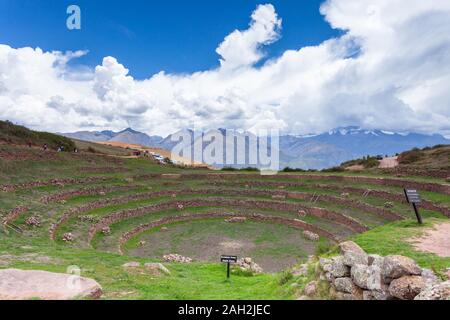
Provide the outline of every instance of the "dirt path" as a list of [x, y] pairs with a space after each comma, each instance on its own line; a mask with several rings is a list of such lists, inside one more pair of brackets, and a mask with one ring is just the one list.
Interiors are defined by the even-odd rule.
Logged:
[[394, 168], [398, 166], [399, 165], [398, 158], [399, 157], [389, 157], [381, 160], [380, 163], [379, 168]]
[[410, 243], [418, 250], [426, 252], [433, 253], [441, 257], [450, 257], [450, 223], [444, 223], [436, 225], [433, 229], [429, 229], [422, 237], [410, 239]]

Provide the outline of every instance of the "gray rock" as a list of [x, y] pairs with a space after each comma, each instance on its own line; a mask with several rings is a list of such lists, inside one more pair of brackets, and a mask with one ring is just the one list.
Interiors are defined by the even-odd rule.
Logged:
[[384, 257], [374, 254], [372, 254], [368, 256], [368, 265], [371, 266], [376, 266], [380, 268], [381, 268], [384, 260]]
[[369, 301], [373, 300], [377, 300], [373, 294], [372, 291], [368, 291], [366, 290], [364, 291], [363, 292], [363, 300]]
[[413, 275], [421, 275], [422, 271], [420, 267], [416, 263], [415, 261], [410, 258], [402, 256], [394, 255], [392, 256], [388, 256], [384, 258], [382, 266], [382, 273], [384, 277], [388, 282], [390, 278], [391, 279], [396, 279], [400, 278], [404, 276]]
[[425, 282], [425, 287], [428, 288], [432, 287], [440, 283], [439, 278], [435, 275], [433, 271], [429, 269], [423, 269], [421, 275]]
[[358, 245], [355, 242], [351, 241], [347, 241], [339, 244], [339, 248], [342, 255], [344, 255], [349, 252], [363, 254], [365, 254], [364, 250]]
[[421, 276], [405, 276], [400, 278], [399, 278], [392, 281], [389, 287], [389, 293], [394, 297], [403, 300], [413, 300], [416, 296], [420, 294], [425, 287], [425, 282]]
[[148, 270], [161, 272], [165, 274], [170, 275], [171, 273], [163, 264], [159, 263], [147, 263], [143, 266], [148, 269]]
[[441, 283], [425, 289], [420, 294], [415, 297], [415, 300], [450, 300], [450, 281], [446, 281], [446, 282]]
[[330, 282], [331, 283], [333, 282], [335, 278], [330, 272], [326, 272], [324, 275], [326, 281]]
[[381, 273], [381, 269], [380, 267], [376, 265], [371, 265], [373, 266], [369, 266], [367, 270], [368, 274], [367, 281], [367, 288], [370, 290], [381, 290], [386, 289], [386, 285], [384, 283], [383, 278]]
[[141, 266], [140, 262], [129, 262], [124, 264], [121, 266], [124, 268], [137, 268]]
[[316, 281], [312, 281], [306, 285], [304, 290], [304, 294], [309, 297], [313, 297], [317, 295], [318, 289], [318, 285]]
[[368, 285], [367, 284], [370, 273], [369, 272], [369, 268], [367, 265], [357, 264], [351, 268], [351, 277], [354, 283], [355, 284], [359, 287], [363, 289], [368, 289]]
[[330, 272], [331, 271], [331, 267], [332, 261], [331, 259], [321, 258], [320, 257], [319, 264], [322, 270], [326, 272]]
[[346, 265], [344, 263], [344, 258], [341, 256], [336, 257], [332, 258], [331, 266], [330, 267], [330, 271], [329, 271], [334, 278], [339, 278], [346, 277], [350, 276], [350, 268]]
[[381, 291], [374, 290], [370, 290], [368, 291], [363, 291], [363, 300], [378, 300], [382, 301], [386, 300], [390, 300], [393, 298], [392, 297], [387, 290], [379, 290]]
[[355, 286], [351, 278], [346, 277], [344, 278], [336, 278], [334, 281], [334, 285], [337, 291], [350, 294], [355, 290]]
[[320, 236], [317, 234], [313, 232], [306, 230], [303, 232], [303, 236], [307, 239], [311, 241], [312, 241], [316, 242], [320, 240]]
[[95, 280], [70, 274], [53, 273], [44, 271], [34, 270], [5, 269], [0, 271], [0, 300], [25, 300], [38, 298], [44, 300], [68, 300], [82, 298], [99, 298], [102, 294], [102, 288]]
[[352, 267], [358, 264], [361, 265], [368, 265], [368, 255], [365, 253], [361, 253], [348, 251], [344, 254], [344, 258], [343, 260], [345, 265]]
[[362, 248], [355, 243], [351, 241], [345, 241], [347, 242], [340, 243], [339, 246], [340, 250], [344, 257], [343, 262], [346, 266], [352, 267], [356, 265], [365, 265], [367, 266], [369, 262], [368, 256]]

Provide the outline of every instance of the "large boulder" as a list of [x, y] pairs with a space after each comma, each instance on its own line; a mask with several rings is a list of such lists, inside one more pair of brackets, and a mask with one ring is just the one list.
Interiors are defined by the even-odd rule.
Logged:
[[349, 252], [358, 253], [365, 253], [363, 249], [353, 241], [347, 241], [339, 244], [339, 248], [342, 255], [344, 255]]
[[364, 253], [348, 252], [344, 255], [344, 264], [350, 267], [352, 267], [356, 265], [368, 265], [368, 258], [367, 254]]
[[447, 282], [440, 283], [428, 288], [424, 290], [418, 295], [415, 298], [415, 300], [450, 300], [450, 281], [445, 281]]
[[406, 276], [393, 280], [390, 284], [389, 289], [389, 293], [394, 297], [403, 300], [413, 300], [416, 296], [420, 294], [425, 287], [425, 282], [421, 276]]
[[344, 264], [350, 267], [352, 267], [357, 264], [368, 265], [369, 259], [368, 261], [368, 256], [364, 251], [362, 248], [352, 241], [345, 241], [347, 242], [340, 243], [339, 246], [341, 253], [344, 257]]
[[382, 273], [388, 283], [392, 279], [396, 279], [400, 278], [404, 276], [415, 275], [421, 275], [422, 270], [416, 263], [413, 259], [403, 256], [395, 255], [391, 255], [393, 256], [388, 256], [384, 258], [382, 266]]
[[0, 270], [0, 300], [27, 300], [31, 299], [54, 300], [67, 300], [85, 298], [98, 299], [102, 294], [102, 288], [95, 280], [74, 275], [68, 274], [53, 273], [44, 271], [32, 270], [4, 269], [6, 270]]

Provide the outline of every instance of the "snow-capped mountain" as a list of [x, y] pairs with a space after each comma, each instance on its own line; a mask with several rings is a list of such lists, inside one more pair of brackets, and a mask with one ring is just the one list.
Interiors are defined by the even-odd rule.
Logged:
[[[286, 135], [280, 137], [279, 142], [280, 169], [286, 167], [309, 169], [321, 169], [336, 166], [343, 162], [368, 155], [393, 155], [416, 147], [420, 148], [442, 144], [450, 144], [450, 140], [446, 139], [441, 135], [429, 135], [414, 133], [397, 133], [380, 130], [369, 130], [357, 127], [343, 127], [331, 130], [325, 133], [300, 136]], [[73, 138], [91, 141], [117, 141], [167, 149], [171, 150], [178, 142], [172, 140], [173, 134], [165, 138], [157, 136], [152, 136], [130, 129], [117, 133], [105, 131], [99, 132], [80, 132], [63, 135]], [[195, 133], [191, 130], [184, 130], [176, 134], [190, 134], [192, 139], [188, 139], [183, 142], [191, 145], [192, 149], [198, 137], [208, 133]], [[247, 143], [250, 137], [256, 138], [248, 133], [240, 133], [234, 132], [235, 137], [245, 134]], [[202, 149], [208, 148], [209, 143], [202, 143]], [[245, 148], [245, 155], [248, 159], [249, 149]], [[222, 133], [225, 137], [225, 129], [218, 129]], [[227, 151], [224, 144], [224, 158]], [[237, 148], [229, 151], [237, 152]], [[236, 167], [242, 167], [246, 165], [236, 165]]]

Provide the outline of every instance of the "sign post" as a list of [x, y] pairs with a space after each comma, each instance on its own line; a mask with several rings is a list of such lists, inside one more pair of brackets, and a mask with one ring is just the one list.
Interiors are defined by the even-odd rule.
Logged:
[[412, 204], [416, 216], [419, 224], [423, 224], [423, 221], [418, 209], [417, 205], [421, 203], [421, 199], [419, 194], [417, 190], [415, 189], [406, 189], [405, 187], [404, 191], [407, 202]]
[[230, 278], [230, 264], [232, 263], [236, 263], [238, 258], [237, 256], [223, 255], [221, 257], [221, 262], [223, 263], [227, 263], [227, 278]]

